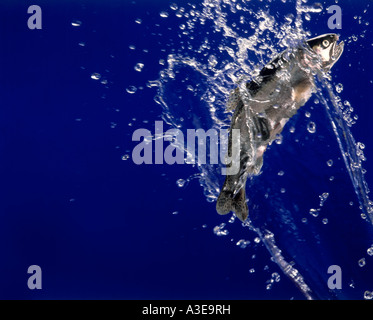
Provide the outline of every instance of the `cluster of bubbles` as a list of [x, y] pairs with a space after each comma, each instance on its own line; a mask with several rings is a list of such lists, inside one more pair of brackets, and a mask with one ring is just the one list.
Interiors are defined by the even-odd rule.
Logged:
[[229, 234], [229, 231], [225, 229], [224, 229], [226, 225], [225, 223], [222, 223], [218, 226], [214, 227], [213, 232], [218, 236], [225, 236]]
[[269, 290], [271, 289], [274, 283], [276, 283], [280, 282], [281, 278], [281, 276], [276, 272], [275, 272], [271, 274], [271, 279], [267, 280], [267, 282], [266, 289]]

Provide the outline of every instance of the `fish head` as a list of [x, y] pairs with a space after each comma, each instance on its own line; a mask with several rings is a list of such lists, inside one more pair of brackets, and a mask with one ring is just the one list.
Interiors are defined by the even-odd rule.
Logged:
[[339, 36], [336, 34], [324, 34], [306, 41], [314, 53], [315, 52], [320, 58], [322, 63], [322, 67], [325, 71], [329, 71], [336, 62], [338, 61], [342, 54], [344, 49], [344, 43], [343, 41], [338, 44]]

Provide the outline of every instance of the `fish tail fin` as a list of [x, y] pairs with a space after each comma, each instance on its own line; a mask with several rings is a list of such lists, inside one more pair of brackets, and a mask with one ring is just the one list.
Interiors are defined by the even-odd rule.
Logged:
[[223, 189], [220, 193], [218, 198], [217, 201], [216, 209], [219, 215], [225, 215], [232, 211], [233, 211], [233, 204], [232, 202], [233, 198], [233, 194], [231, 191], [225, 190]]
[[233, 197], [233, 192], [223, 189], [218, 198], [216, 208], [217, 212], [221, 215], [225, 215], [232, 211], [235, 212], [237, 217], [242, 221], [246, 220], [248, 216], [248, 207], [246, 201], [245, 187], [238, 192], [236, 196]]
[[234, 198], [233, 201], [233, 203], [234, 211], [238, 219], [239, 218], [243, 223], [248, 217], [248, 207], [246, 201], [246, 195], [245, 188], [243, 187]]

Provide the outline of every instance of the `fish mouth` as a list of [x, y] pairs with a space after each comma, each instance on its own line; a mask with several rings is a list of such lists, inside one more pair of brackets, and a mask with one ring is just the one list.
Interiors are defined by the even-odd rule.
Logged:
[[326, 64], [325, 62], [324, 68], [328, 71], [332, 68], [335, 63], [339, 60], [344, 50], [344, 46], [345, 44], [342, 40], [338, 45], [339, 36], [335, 34], [334, 37], [334, 41], [333, 43], [329, 55], [330, 53], [330, 58], [328, 62]]
[[333, 44], [333, 46], [331, 52], [331, 56], [330, 56], [332, 64], [333, 64], [338, 61], [342, 54], [344, 50], [344, 43], [342, 40], [338, 45], [337, 40], [338, 42], [338, 36], [336, 40]]

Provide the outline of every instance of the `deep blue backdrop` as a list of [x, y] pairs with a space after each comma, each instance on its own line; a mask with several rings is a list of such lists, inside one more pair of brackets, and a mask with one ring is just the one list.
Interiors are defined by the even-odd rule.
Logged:
[[[159, 12], [169, 8], [169, 1], [85, 1], [35, 1], [43, 9], [43, 29], [30, 31], [27, 27], [29, 1], [2, 1], [0, 13], [0, 164], [1, 191], [0, 196], [0, 299], [31, 299], [77, 298], [152, 299], [250, 299], [304, 298], [282, 273], [281, 281], [266, 291], [266, 282], [273, 272], [280, 272], [261, 243], [242, 250], [235, 245], [236, 240], [247, 237], [238, 224], [233, 227], [235, 237], [217, 237], [211, 230], [227, 219], [217, 215], [213, 204], [207, 203], [197, 180], [192, 180], [187, 189], [177, 188], [175, 181], [197, 172], [188, 166], [136, 166], [131, 160], [123, 161], [121, 156], [131, 153], [134, 143], [130, 140], [134, 130], [141, 127], [153, 129], [154, 121], [160, 119], [161, 110], [153, 100], [155, 91], [146, 87], [147, 81], [157, 79], [160, 70], [159, 59], [166, 59], [170, 49], [166, 44], [175, 34], [166, 23], [160, 24]], [[357, 140], [366, 143], [366, 180], [373, 183], [372, 150], [372, 63], [373, 49], [370, 31], [363, 45], [354, 47], [346, 59], [340, 61], [335, 73], [336, 81], [344, 84], [343, 96], [354, 104], [360, 119], [352, 129]], [[344, 27], [349, 37], [356, 24], [352, 16], [361, 14], [368, 1], [345, 1], [344, 7]], [[31, 291], [27, 287], [27, 268], [34, 264], [41, 266], [43, 273], [43, 289]], [[146, 64], [142, 73], [136, 72], [133, 67], [138, 61]], [[90, 78], [93, 72], [100, 73], [106, 85]], [[132, 85], [141, 88], [132, 96], [125, 89]], [[150, 36], [152, 32], [165, 34], [163, 40]], [[74, 19], [82, 22], [80, 27], [71, 26]], [[141, 25], [134, 21], [139, 18], [143, 19]], [[128, 49], [135, 44], [136, 50]], [[180, 5], [187, 2], [174, 1]]]

